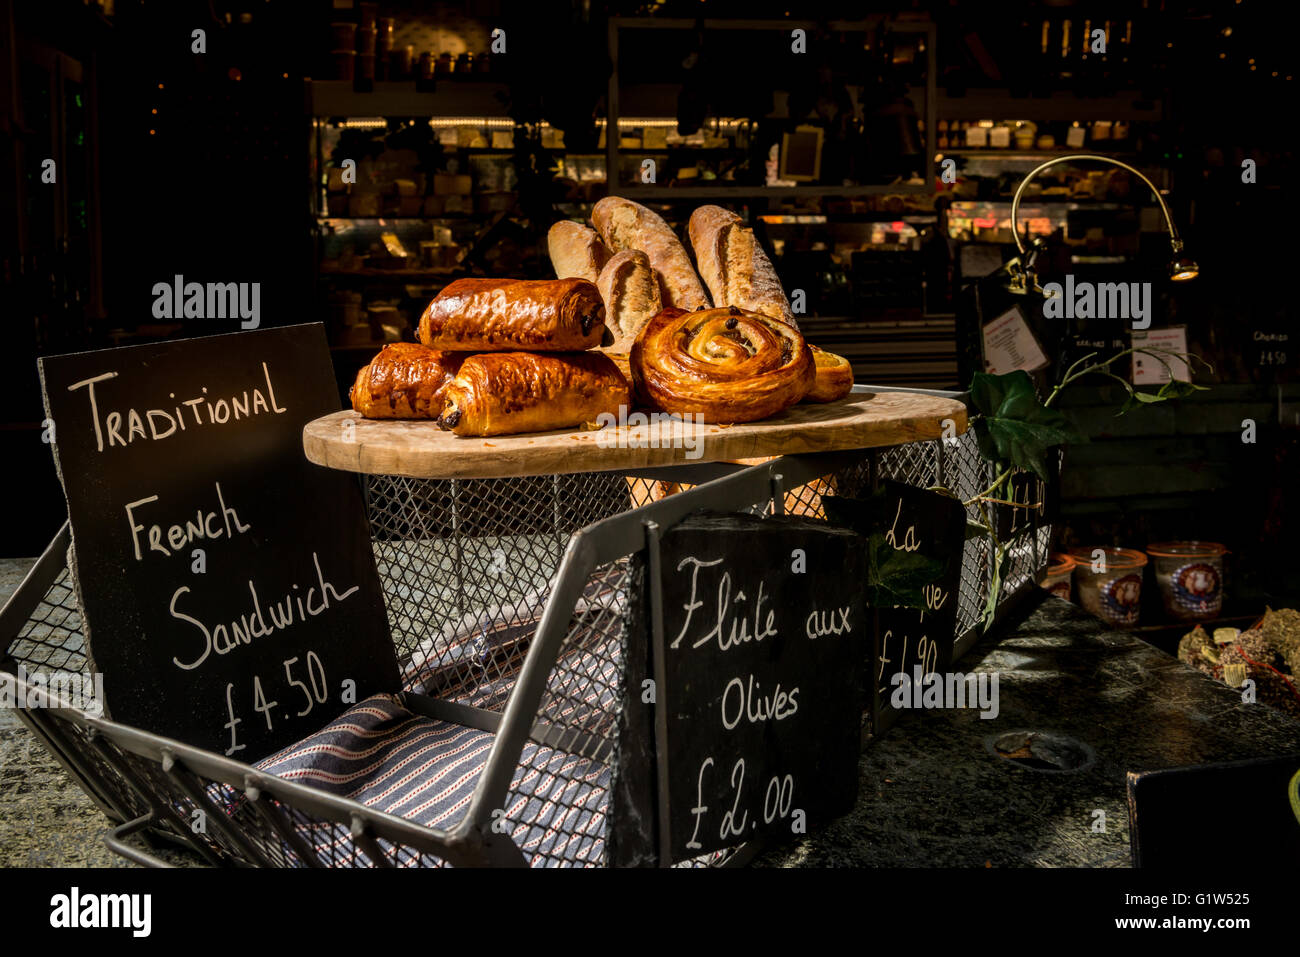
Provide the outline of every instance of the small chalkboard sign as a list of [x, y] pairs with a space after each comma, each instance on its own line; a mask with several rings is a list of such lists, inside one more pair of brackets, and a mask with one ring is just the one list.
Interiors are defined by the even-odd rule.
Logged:
[[918, 675], [947, 671], [951, 663], [967, 520], [964, 506], [949, 496], [886, 479], [870, 498], [823, 497], [823, 506], [830, 521], [853, 529], [866, 537], [875, 599], [873, 603], [877, 730], [890, 726], [897, 715], [896, 701], [911, 708]]
[[318, 467], [305, 460], [300, 440], [304, 424], [339, 407], [324, 331], [317, 323], [47, 358], [39, 361], [47, 413], [54, 425], [54, 452], [68, 503], [76, 578], [89, 658], [103, 677], [105, 710], [115, 720], [243, 760], [256, 760], [322, 726], [367, 694], [398, 689], [399, 678], [356, 477]]
[[674, 863], [761, 837], [793, 837], [850, 810], [856, 798], [868, 628], [861, 584], [864, 568], [863, 542], [855, 533], [803, 519], [698, 513], [665, 532], [660, 543], [663, 644], [656, 705], [666, 738], [658, 745], [667, 787], [668, 856]]
[[[1300, 860], [1300, 752], [1287, 755], [1141, 772], [1130, 771], [1127, 776], [1131, 847], [1134, 867], [1159, 868], [1234, 868], [1257, 866], [1295, 869]], [[1250, 824], [1249, 828], [1205, 832], [1207, 808], [1233, 813]]]

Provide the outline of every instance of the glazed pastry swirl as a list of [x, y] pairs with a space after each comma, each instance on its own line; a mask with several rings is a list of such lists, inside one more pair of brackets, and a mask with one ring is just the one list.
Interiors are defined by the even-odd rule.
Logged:
[[727, 423], [754, 421], [771, 416], [800, 401], [815, 382], [815, 365], [812, 352], [799, 332], [781, 321], [736, 307], [686, 311], [666, 307], [646, 325], [633, 346], [630, 362], [636, 398], [649, 408], [664, 412], [701, 414], [706, 422]]

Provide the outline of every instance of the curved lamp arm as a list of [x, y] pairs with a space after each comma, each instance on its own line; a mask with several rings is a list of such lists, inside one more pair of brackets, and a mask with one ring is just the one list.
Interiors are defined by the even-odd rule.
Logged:
[[[1175, 282], [1195, 278], [1199, 271], [1197, 265], [1183, 254], [1184, 246], [1163, 196], [1149, 178], [1133, 166], [1107, 156], [1092, 154], [1072, 154], [1054, 158], [1041, 164], [1029, 172], [1020, 183], [1013, 198], [1011, 213], [1011, 227], [1019, 256], [1024, 257], [1027, 248], [1022, 241], [1018, 223], [1018, 212], [1021, 199], [1026, 187], [1037, 175], [1054, 166], [1074, 162], [1088, 161], [1104, 163], [1125, 169], [1136, 176], [1149, 187], [1160, 207], [1170, 238], [1173, 256], [1170, 267], [1170, 276]], [[1020, 270], [1016, 291], [1024, 292], [1027, 286], [1037, 289], [1032, 272], [1032, 255], [1022, 267], [1018, 259], [1007, 265], [1013, 266], [1013, 275]]]

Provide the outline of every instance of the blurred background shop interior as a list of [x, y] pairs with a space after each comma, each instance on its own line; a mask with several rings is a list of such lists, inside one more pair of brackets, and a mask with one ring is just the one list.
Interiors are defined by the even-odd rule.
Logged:
[[[1038, 278], [1152, 283], [1152, 330], [1182, 330], [1187, 349], [1206, 360], [1189, 372], [1208, 391], [1116, 416], [1127, 387], [1102, 377], [1073, 389], [1061, 406], [1093, 441], [1066, 449], [1054, 511], [1057, 550], [1096, 543], [1141, 549], [1167, 539], [1224, 544], [1225, 622], [1242, 623], [1300, 599], [1300, 387], [1292, 245], [1296, 133], [1293, 8], [1264, 2], [865, 2], [484, 0], [456, 3], [248, 0], [0, 0], [0, 244], [5, 392], [0, 445], [11, 487], [3, 554], [38, 555], [66, 514], [43, 429], [37, 356], [238, 330], [239, 320], [158, 318], [154, 284], [174, 281], [260, 282], [260, 325], [324, 322], [342, 398], [356, 372], [384, 342], [412, 338], [424, 304], [453, 278], [470, 275], [551, 278], [544, 237], [557, 218], [586, 219], [595, 200], [615, 192], [653, 207], [679, 229], [696, 205], [714, 202], [740, 212], [768, 250], [810, 341], [850, 358], [858, 383], [963, 390], [983, 364], [981, 328], [1011, 307], [997, 270], [1016, 253], [1010, 204], [1026, 173], [1052, 157], [1088, 153], [1137, 168], [1161, 191], [1200, 275], [1185, 283], [1169, 279], [1170, 242], [1156, 195], [1128, 169], [1100, 162], [1055, 165], [1026, 184], [1017, 223], [1024, 237], [1046, 239]], [[1041, 300], [1021, 299], [1046, 362], [1033, 376], [1047, 387], [1084, 353], [1128, 348], [1128, 321], [1044, 317]], [[1141, 627], [1175, 636], [1152, 586]], [[805, 30], [806, 52], [793, 52], [793, 28]]]

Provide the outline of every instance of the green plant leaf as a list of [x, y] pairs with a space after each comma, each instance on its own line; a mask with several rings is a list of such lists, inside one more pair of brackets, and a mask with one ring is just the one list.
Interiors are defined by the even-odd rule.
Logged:
[[868, 546], [868, 602], [873, 607], [903, 606], [921, 609], [925, 608], [924, 586], [933, 583], [944, 573], [944, 562], [918, 553], [902, 551], [889, 544], [881, 532], [870, 535]]
[[1183, 398], [1200, 391], [1208, 391], [1210, 387], [1195, 384], [1184, 380], [1172, 379], [1165, 383], [1155, 392], [1141, 392], [1134, 390], [1130, 390], [1130, 396], [1120, 410], [1120, 414], [1124, 414], [1132, 409], [1173, 399]]
[[980, 624], [982, 634], [994, 623], [999, 602], [1003, 579], [1009, 566], [1009, 554], [1004, 547], [997, 547], [994, 553], [994, 560], [989, 588]]
[[1037, 398], [1032, 381], [1026, 372], [1018, 371], [1002, 375], [975, 373], [970, 390], [971, 399], [982, 414], [974, 423], [978, 446], [986, 458], [1032, 472], [1044, 480], [1048, 479], [1046, 453], [1049, 448], [1066, 443], [1086, 440], [1063, 414], [1042, 404]]

